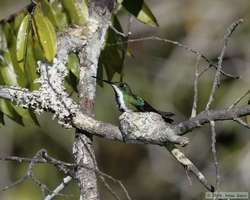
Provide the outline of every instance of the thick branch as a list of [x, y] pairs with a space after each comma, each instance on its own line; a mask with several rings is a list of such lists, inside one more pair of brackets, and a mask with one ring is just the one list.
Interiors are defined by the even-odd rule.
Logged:
[[[88, 36], [86, 41], [86, 45], [78, 52], [80, 63], [80, 75], [78, 88], [79, 92], [80, 102], [80, 112], [88, 116], [94, 116], [94, 109], [96, 90], [96, 83], [92, 76], [96, 76], [97, 73], [99, 57], [105, 41], [105, 36], [109, 26], [111, 18], [112, 11], [114, 7], [114, 0], [93, 0], [89, 2]], [[97, 178], [96, 173], [80, 166], [84, 164], [92, 168], [97, 168], [93, 146], [93, 142], [92, 135], [86, 130], [76, 129], [76, 133], [74, 142], [73, 147], [73, 153], [75, 160], [76, 164], [79, 166], [76, 170], [76, 177], [78, 181], [80, 188], [80, 199], [97, 200], [99, 199], [99, 194], [97, 190]]]
[[[210, 121], [215, 121], [234, 120], [243, 116], [250, 115], [250, 105], [240, 107], [236, 107], [229, 109], [213, 110], [205, 111], [200, 113], [195, 117], [191, 118], [187, 120], [174, 125], [169, 126], [170, 130], [175, 132], [176, 135], [183, 135], [191, 131], [196, 128], [199, 128]], [[124, 142], [122, 135], [119, 128], [111, 124], [99, 121], [95, 119], [84, 114], [78, 110], [72, 118], [72, 126], [79, 129], [83, 131], [87, 131], [89, 134], [107, 139], [117, 141]], [[127, 135], [127, 142], [134, 143], [138, 143], [164, 145], [164, 142], [168, 141], [168, 133], [162, 133], [161, 138], [157, 135], [151, 135], [150, 140], [149, 138], [142, 135], [138, 135], [135, 138], [134, 135]], [[0, 87], [0, 97], [14, 101], [16, 100], [14, 96], [11, 95], [18, 90], [15, 88], [8, 88]], [[19, 89], [18, 92], [25, 96], [32, 94], [28, 91]], [[38, 105], [33, 98], [32, 100], [26, 99], [33, 102]], [[27, 102], [22, 102], [25, 104]], [[137, 139], [140, 138], [140, 141]]]
[[238, 107], [228, 110], [229, 109], [215, 110], [211, 110], [202, 112], [195, 117], [190, 119], [191, 120], [184, 121], [180, 123], [175, 126], [176, 132], [176, 134], [181, 135], [183, 135], [192, 130], [196, 128], [198, 128], [202, 126], [210, 121], [216, 121], [233, 120], [237, 118], [245, 116], [250, 114], [250, 105], [245, 105], [247, 106]]
[[[248, 115], [250, 115], [250, 104], [245, 106], [239, 107], [228, 110], [228, 109], [217, 110], [213, 110], [205, 111], [199, 114], [195, 117], [172, 126], [171, 125], [171, 129], [178, 135], [183, 135], [191, 131], [196, 128], [199, 128], [210, 121], [218, 121], [231, 120]], [[87, 117], [84, 115], [77, 115], [73, 120], [75, 126], [79, 128], [87, 131], [94, 135], [112, 140], [123, 141], [122, 135], [117, 127], [110, 124], [101, 122], [89, 117]], [[163, 133], [159, 139], [156, 135], [151, 135], [151, 139], [147, 139], [141, 135], [138, 135], [138, 139], [140, 136], [140, 141], [132, 139], [133, 135], [126, 135], [127, 141], [134, 143], [148, 143], [152, 144], [163, 145], [167, 140], [167, 136]]]

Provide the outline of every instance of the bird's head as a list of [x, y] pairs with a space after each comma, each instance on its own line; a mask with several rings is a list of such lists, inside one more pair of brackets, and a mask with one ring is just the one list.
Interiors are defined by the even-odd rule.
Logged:
[[97, 77], [93, 77], [95, 76], [92, 77], [102, 81], [107, 84], [111, 85], [116, 93], [122, 92], [124, 94], [131, 95], [133, 94], [131, 89], [127, 83], [123, 82], [113, 82], [106, 80], [101, 79]]

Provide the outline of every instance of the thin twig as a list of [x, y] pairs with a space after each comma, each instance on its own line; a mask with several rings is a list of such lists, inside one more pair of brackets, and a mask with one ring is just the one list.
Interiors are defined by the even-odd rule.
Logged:
[[[51, 192], [49, 188], [38, 179], [37, 179], [33, 173], [33, 170], [35, 163], [33, 159], [28, 165], [27, 176], [31, 178], [36, 185], [41, 189], [43, 195], [44, 197], [47, 192]], [[44, 149], [40, 149], [42, 150], [39, 150], [33, 158], [34, 159], [37, 159], [42, 158], [42, 155], [45, 150]]]
[[199, 72], [199, 68], [200, 56], [197, 56], [195, 68], [195, 74], [193, 88], [194, 86], [194, 96], [192, 110], [191, 114], [191, 118], [196, 116], [197, 115], [197, 111], [198, 97], [198, 84]]
[[[46, 185], [42, 183], [34, 176], [33, 171], [34, 164], [38, 161], [36, 160], [41, 160], [42, 163], [44, 161], [40, 158], [42, 150], [39, 150], [34, 157], [30, 159], [28, 159], [29, 165], [25, 176], [24, 176], [10, 185], [8, 186], [3, 187], [5, 188], [0, 189], [0, 191], [5, 191], [18, 185], [19, 184], [23, 183], [25, 181], [29, 178], [31, 178], [36, 185], [38, 185], [43, 193], [45, 192], [49, 192], [50, 191]], [[15, 157], [11, 158], [10, 157], [8, 158], [0, 158], [0, 160], [12, 160], [20, 162], [27, 161], [27, 159], [24, 159]]]
[[201, 71], [199, 74], [199, 78], [212, 67], [211, 66], [210, 63], [207, 67], [202, 70]]
[[218, 63], [217, 68], [213, 82], [212, 87], [209, 98], [208, 102], [206, 106], [206, 111], [209, 110], [212, 103], [214, 99], [215, 92], [218, 85], [219, 87], [220, 83], [220, 76], [222, 69], [222, 64], [225, 52], [228, 45], [229, 40], [232, 34], [237, 27], [237, 26], [243, 22], [243, 19], [240, 19], [230, 25], [227, 29], [227, 30], [224, 36], [224, 42], [220, 55], [218, 59]]
[[93, 154], [93, 152], [91, 152], [86, 143], [83, 140], [83, 143], [85, 147], [90, 155], [94, 163], [95, 169], [95, 171], [101, 180], [104, 184], [104, 185], [109, 192], [118, 200], [120, 200], [119, 196], [118, 195], [111, 187], [108, 183], [105, 178], [107, 178], [116, 183], [120, 186], [125, 195], [128, 200], [132, 200], [126, 188], [122, 183], [120, 180], [116, 179], [109, 175], [104, 173], [103, 172], [99, 170], [97, 163]]
[[112, 25], [110, 25], [110, 27], [116, 34], [121, 36], [125, 38], [128, 36], [122, 32], [118, 30]]
[[216, 182], [215, 187], [216, 191], [218, 191], [220, 180], [219, 165], [217, 157], [216, 144], [216, 138], [215, 123], [214, 121], [210, 121], [211, 135], [211, 148], [214, 162], [216, 177]]
[[[186, 45], [176, 41], [163, 38], [155, 36], [147, 36], [149, 37], [145, 37], [130, 39], [126, 40], [128, 41], [118, 42], [114, 44], [106, 44], [109, 46], [113, 46], [120, 45], [126, 43], [134, 43], [142, 41], [154, 40], [163, 42], [175, 45], [188, 51], [196, 55], [197, 56], [199, 56], [209, 64], [209, 68], [213, 67], [213, 68], [217, 69], [218, 68], [216, 64], [213, 62], [206, 56], [200, 52]], [[221, 74], [225, 76], [231, 78], [236, 79], [240, 78], [238, 76], [234, 76], [225, 72], [222, 70], [221, 69]]]
[[43, 199], [46, 200], [50, 200], [52, 199], [60, 193], [69, 183], [72, 179], [72, 177], [70, 176], [68, 176], [64, 178], [62, 183], [55, 188], [52, 192], [52, 193], [48, 195]]
[[240, 101], [246, 97], [250, 92], [250, 90], [249, 90], [245, 92], [242, 96], [235, 100], [236, 101], [232, 103], [234, 104], [231, 104], [228, 108], [228, 110], [230, 110], [235, 107], [239, 102], [240, 104]]
[[[222, 64], [225, 52], [228, 45], [229, 40], [231, 36], [238, 26], [242, 23], [243, 23], [243, 19], [238, 19], [238, 20], [231, 24], [227, 30], [226, 34], [224, 36], [224, 44], [220, 55], [218, 59], [218, 69], [219, 67], [221, 71], [222, 69]], [[218, 85], [220, 85], [220, 76], [218, 76]]]
[[103, 175], [102, 177], [101, 174], [99, 177], [100, 179], [103, 183], [107, 190], [113, 195], [116, 200], [121, 200], [119, 196], [112, 188], [105, 179]]
[[101, 174], [102, 176], [107, 178], [109, 179], [120, 186], [122, 189], [125, 195], [128, 200], [132, 200], [132, 199], [129, 194], [126, 188], [120, 180], [116, 179], [109, 175], [98, 170], [97, 173]]
[[[0, 157], [0, 160], [5, 161], [14, 161], [20, 163], [25, 163], [23, 162], [32, 163], [32, 167], [35, 163], [47, 164], [51, 164], [57, 167], [65, 173], [69, 173], [70, 175], [70, 169], [74, 169], [76, 166], [75, 164], [71, 163], [64, 162], [56, 159], [48, 155], [46, 150], [43, 149], [38, 152], [41, 154], [41, 157], [28, 158], [24, 157], [10, 156]], [[95, 171], [97, 174], [108, 179], [109, 179], [120, 186], [125, 195], [128, 200], [132, 200], [126, 188], [120, 180], [116, 179], [109, 175], [101, 171], [97, 168], [98, 169], [93, 169], [86, 165], [81, 165], [78, 167], [83, 167], [89, 170]], [[28, 178], [29, 178], [27, 175], [22, 178], [9, 186], [3, 187], [5, 188], [0, 189], [0, 191], [4, 191], [17, 185], [18, 184], [22, 183], [24, 181]], [[58, 194], [61, 195], [63, 194]]]
[[209, 191], [214, 192], [214, 187], [208, 183], [207, 179], [206, 178], [192, 162], [192, 161], [185, 156], [176, 146], [170, 143], [166, 143], [165, 146], [167, 149], [176, 160], [184, 167], [187, 172], [192, 172], [197, 178], [201, 184], [209, 190]]
[[190, 185], [191, 187], [192, 185], [192, 180], [189, 174], [188, 170], [185, 170], [188, 181]]
[[[218, 59], [218, 67], [216, 71], [212, 85], [212, 87], [208, 101], [205, 110], [207, 111], [209, 110], [214, 99], [215, 93], [217, 88], [220, 84], [220, 77], [222, 68], [222, 64], [225, 52], [228, 45], [229, 40], [232, 34], [239, 24], [243, 22], [243, 20], [241, 19], [239, 19], [228, 27], [224, 36], [224, 40], [222, 49], [220, 55]], [[215, 121], [211, 120], [210, 122], [211, 132], [211, 149], [213, 157], [215, 169], [216, 177], [216, 185], [215, 187], [217, 192], [219, 186], [220, 178], [219, 169], [219, 165], [217, 157], [216, 146], [216, 136], [215, 125]]]
[[240, 118], [237, 118], [233, 119], [234, 121], [249, 129], [250, 129], [250, 125], [248, 124]]
[[22, 177], [16, 181], [7, 186], [4, 186], [4, 187], [0, 189], [0, 192], [2, 192], [10, 189], [17, 186], [18, 185], [22, 183], [29, 178], [27, 175], [26, 173], [26, 175]]
[[47, 162], [52, 164], [65, 174], [70, 174], [70, 169], [74, 167], [74, 164], [64, 162], [56, 159], [48, 155], [47, 151], [45, 149], [42, 153], [42, 158], [44, 158]]
[[128, 37], [132, 35], [131, 28], [133, 20], [133, 16], [129, 16], [127, 27], [127, 37], [130, 38]]

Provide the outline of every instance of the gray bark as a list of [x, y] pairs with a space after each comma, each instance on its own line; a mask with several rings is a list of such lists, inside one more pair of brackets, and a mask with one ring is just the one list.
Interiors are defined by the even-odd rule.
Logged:
[[[96, 76], [97, 72], [99, 56], [105, 41], [105, 36], [110, 23], [111, 15], [112, 10], [114, 5], [114, 1], [108, 0], [94, 0], [90, 1], [89, 10], [89, 18], [88, 22], [91, 28], [89, 34], [89, 38], [83, 48], [79, 51], [80, 65], [80, 79], [78, 88], [80, 97], [80, 108], [82, 112], [88, 116], [94, 117], [94, 108], [96, 88], [96, 80], [91, 76]], [[82, 131], [78, 129], [76, 131], [74, 144], [73, 147], [73, 154], [75, 158], [75, 162], [80, 166], [84, 166], [87, 165], [91, 169], [96, 168], [96, 163], [93, 146], [93, 139], [91, 134], [86, 131]], [[97, 177], [94, 171], [82, 167], [78, 167], [76, 174], [76, 178], [78, 181], [80, 188], [80, 199], [85, 200], [96, 200], [100, 199], [97, 186]]]

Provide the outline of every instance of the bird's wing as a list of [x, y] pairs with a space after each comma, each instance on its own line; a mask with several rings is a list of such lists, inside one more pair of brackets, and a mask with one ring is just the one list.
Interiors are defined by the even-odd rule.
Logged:
[[137, 96], [135, 97], [138, 99], [140, 98], [141, 101], [143, 101], [143, 104], [139, 105], [133, 105], [136, 107], [138, 111], [145, 112], [154, 112], [160, 114], [165, 121], [169, 123], [172, 123], [174, 120], [170, 118], [171, 116], [175, 115], [174, 113], [170, 112], [165, 112], [157, 110], [154, 108], [148, 103], [143, 99], [141, 97]]

